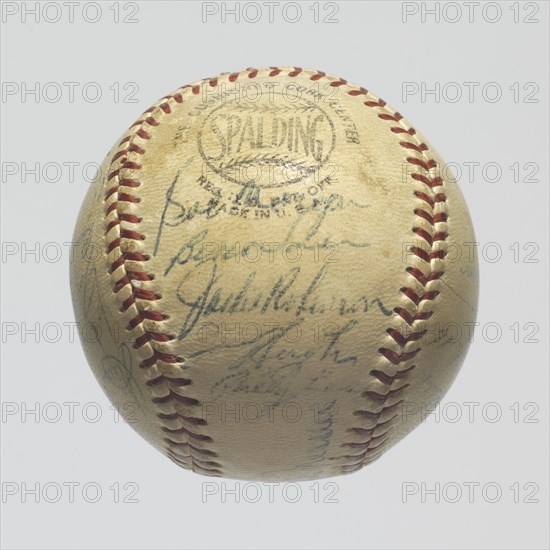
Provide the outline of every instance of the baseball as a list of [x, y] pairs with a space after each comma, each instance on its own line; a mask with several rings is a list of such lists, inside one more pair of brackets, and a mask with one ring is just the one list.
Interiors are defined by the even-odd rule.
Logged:
[[249, 480], [300, 481], [352, 473], [376, 460], [422, 422], [451, 386], [468, 349], [468, 330], [476, 318], [478, 281], [473, 229], [465, 201], [451, 173], [431, 144], [401, 115], [370, 91], [319, 71], [290, 67], [274, 67], [224, 74], [181, 87], [149, 108], [127, 131], [108, 154], [87, 193], [75, 229], [71, 284], [75, 312], [86, 357], [104, 391], [132, 428], [175, 463], [199, 474]]

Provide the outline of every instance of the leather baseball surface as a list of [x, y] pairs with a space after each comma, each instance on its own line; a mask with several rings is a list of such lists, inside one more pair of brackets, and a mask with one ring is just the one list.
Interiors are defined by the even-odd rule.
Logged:
[[106, 394], [140, 435], [180, 466], [205, 475], [255, 480], [308, 480], [354, 472], [371, 463], [421, 423], [426, 411], [441, 399], [455, 378], [468, 348], [468, 338], [446, 338], [446, 328], [475, 322], [478, 287], [476, 256], [465, 252], [465, 245], [475, 241], [470, 218], [460, 190], [434, 148], [401, 115], [368, 90], [319, 71], [272, 67], [225, 74], [180, 88], [145, 111], [109, 152], [86, 196], [75, 231], [70, 285], [86, 357]]

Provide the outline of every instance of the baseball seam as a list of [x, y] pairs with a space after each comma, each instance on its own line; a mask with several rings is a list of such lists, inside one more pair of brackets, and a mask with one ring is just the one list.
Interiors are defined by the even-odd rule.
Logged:
[[[180, 466], [211, 476], [223, 476], [222, 465], [214, 459], [218, 454], [209, 448], [214, 440], [202, 431], [207, 422], [195, 414], [201, 403], [182, 389], [192, 385], [192, 379], [182, 376], [185, 359], [170, 352], [170, 342], [177, 338], [161, 329], [161, 324], [170, 317], [159, 308], [163, 297], [153, 289], [155, 276], [146, 269], [149, 256], [140, 250], [140, 243], [147, 237], [137, 230], [141, 220], [138, 213], [140, 198], [134, 191], [142, 184], [139, 179], [140, 161], [153, 128], [161, 124], [162, 116], [172, 114], [171, 104], [184, 102], [184, 94], [198, 95], [204, 83], [214, 88], [219, 83], [217, 77], [204, 79], [198, 83], [181, 87], [173, 94], [167, 95], [145, 112], [130, 128], [119, 144], [109, 166], [105, 199], [105, 235], [113, 290], [120, 302], [120, 313], [131, 316], [127, 326], [127, 331], [138, 331], [133, 343], [142, 359], [140, 366], [144, 371], [163, 434], [164, 453]], [[418, 326], [433, 314], [428, 305], [438, 296], [437, 281], [443, 276], [447, 234], [447, 207], [442, 178], [433, 173], [439, 168], [425, 143], [419, 141], [413, 128], [405, 124], [402, 116], [363, 88], [350, 86], [346, 80], [329, 77], [323, 72], [317, 71], [308, 76], [311, 81], [326, 79], [331, 87], [348, 87], [347, 94], [363, 99], [364, 106], [378, 110], [379, 119], [392, 123], [389, 130], [403, 139], [398, 143], [409, 153], [405, 161], [416, 168], [410, 176], [414, 183], [413, 193], [416, 199], [415, 218], [417, 222], [412, 228], [414, 242], [409, 251], [417, 260], [417, 265], [406, 266], [408, 285], [400, 289], [409, 306], [393, 308], [394, 326], [387, 327], [387, 344], [379, 348], [380, 366], [368, 372], [375, 380], [376, 390], [369, 390], [362, 393], [369, 406], [354, 412], [354, 416], [362, 420], [362, 425], [348, 430], [358, 440], [341, 444], [359, 452], [331, 458], [342, 462], [341, 473], [354, 472], [379, 457], [391, 436], [405, 391], [410, 385], [406, 378], [416, 367], [414, 360], [421, 348], [418, 342], [426, 332]], [[242, 78], [254, 79], [259, 73], [259, 69], [249, 68], [244, 71], [226, 75], [230, 83]], [[278, 77], [284, 69], [269, 67], [267, 77]], [[309, 72], [296, 67], [285, 76], [294, 77]], [[408, 328], [406, 332], [398, 326], [404, 322]], [[364, 427], [365, 420], [371, 424]]]

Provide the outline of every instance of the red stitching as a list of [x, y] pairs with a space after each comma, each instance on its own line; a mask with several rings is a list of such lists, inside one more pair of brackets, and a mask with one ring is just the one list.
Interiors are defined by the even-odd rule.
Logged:
[[396, 380], [402, 379], [406, 377], [417, 365], [413, 365], [408, 368], [398, 371], [393, 375], [389, 375], [382, 371], [374, 369], [370, 371], [370, 375], [376, 378], [381, 382], [386, 385], [390, 385]]
[[136, 133], [137, 135], [143, 139], [148, 140], [150, 139], [150, 134], [149, 134], [144, 130], [140, 128]]
[[214, 451], [200, 447], [196, 447], [191, 444], [187, 442], [183, 442], [175, 441], [169, 438], [164, 438], [164, 442], [174, 447], [182, 449], [188, 449], [186, 448], [192, 449], [195, 453], [203, 454], [207, 456], [215, 457], [219, 456]]
[[140, 363], [140, 367], [144, 369], [149, 369], [159, 361], [172, 364], [179, 363], [183, 363], [184, 359], [173, 354], [165, 353], [159, 351], [154, 348], [153, 355], [149, 358], [144, 360]]
[[404, 287], [399, 290], [404, 294], [417, 306], [423, 301], [428, 300], [432, 300], [436, 298], [439, 293], [439, 291], [424, 292], [419, 296], [412, 288]]
[[404, 308], [395, 308], [394, 312], [398, 315], [410, 326], [415, 322], [419, 320], [426, 320], [432, 317], [433, 311], [419, 312], [413, 315]]
[[168, 382], [175, 385], [180, 386], [185, 386], [191, 384], [191, 380], [187, 378], [176, 378], [170, 377], [163, 374], [155, 378], [149, 380], [145, 383], [149, 386], [157, 385], [164, 382]]
[[127, 274], [115, 282], [114, 291], [117, 292], [123, 287], [129, 284], [132, 284], [132, 281], [149, 281], [154, 279], [153, 275], [142, 272], [137, 272], [127, 271]]
[[211, 437], [193, 432], [182, 426], [178, 428], [170, 428], [166, 426], [162, 426], [162, 431], [168, 434], [184, 434], [189, 437], [195, 440], [199, 441], [212, 442], [212, 438]]
[[403, 147], [407, 149], [411, 149], [415, 150], [420, 153], [422, 153], [428, 149], [427, 145], [424, 143], [419, 144], [421, 145], [417, 145], [413, 143], [404, 141], [401, 141], [400, 144]]
[[118, 202], [124, 202], [137, 203], [141, 202], [141, 198], [125, 193], [118, 193]]
[[378, 392], [370, 390], [365, 391], [360, 395], [363, 397], [367, 397], [376, 401], [383, 403], [387, 400], [388, 397], [393, 397], [400, 394], [404, 389], [411, 385], [407, 383], [398, 388], [391, 390], [389, 390], [386, 394], [382, 394]]
[[384, 107], [386, 106], [386, 102], [381, 99], [376, 100], [378, 101], [371, 101], [371, 100], [364, 102], [365, 105], [369, 107]]
[[339, 87], [347, 84], [347, 81], [343, 79], [341, 79], [337, 81], [333, 81], [328, 84], [332, 87]]
[[[347, 431], [352, 432], [358, 435], [365, 436], [371, 436], [375, 428], [370, 428], [366, 429], [366, 428], [353, 427]], [[394, 417], [392, 417], [384, 422], [380, 422], [377, 424], [377, 428], [388, 426], [388, 430]], [[354, 445], [354, 443], [350, 443], [350, 445]], [[345, 447], [349, 444], [344, 444]]]
[[406, 129], [399, 127], [391, 127], [390, 130], [391, 131], [395, 133], [406, 133], [412, 136], [416, 134], [416, 130], [413, 128]]
[[111, 264], [110, 273], [113, 273], [117, 269], [123, 265], [127, 261], [141, 262], [145, 262], [149, 260], [149, 256], [144, 254], [138, 253], [133, 253], [129, 252], [127, 253], [123, 253], [116, 261]]
[[183, 415], [179, 413], [175, 412], [176, 413], [157, 413], [157, 417], [164, 420], [181, 420], [189, 424], [196, 425], [203, 425], [207, 422], [204, 419], [195, 417], [191, 417]]
[[427, 329], [420, 331], [415, 332], [411, 332], [408, 336], [404, 336], [401, 332], [397, 330], [392, 328], [388, 328], [386, 332], [402, 347], [403, 347], [408, 343], [412, 341], [416, 341], [422, 338], [426, 333]]
[[[368, 437], [362, 442], [343, 443], [343, 447], [351, 447], [364, 450], [358, 455], [345, 455], [340, 458], [359, 461], [342, 466], [342, 472], [349, 473], [357, 470], [380, 456], [384, 443], [390, 439], [384, 437], [392, 428], [392, 421], [397, 415], [381, 423], [381, 417], [401, 405], [402, 401], [386, 406], [387, 400], [399, 394], [409, 386], [408, 382], [396, 389], [392, 387], [395, 382], [406, 377], [417, 365], [411, 365], [388, 374], [379, 369], [372, 369], [369, 373], [388, 388], [386, 393], [366, 391], [361, 396], [381, 406], [377, 412], [370, 410], [354, 411], [356, 415], [375, 422], [369, 429], [359, 428], [351, 428], [352, 433]], [[440, 260], [445, 257], [445, 251], [441, 249], [434, 249], [434, 243], [447, 240], [447, 231], [429, 231], [422, 227], [414, 226], [411, 231], [430, 246], [427, 250], [420, 246], [413, 246], [409, 249], [415, 256], [425, 263], [429, 269], [427, 275], [416, 266], [409, 266], [405, 269], [424, 289], [419, 293], [410, 287], [403, 287], [399, 290], [410, 300], [416, 310], [412, 312], [404, 308], [395, 308], [394, 312], [411, 327], [418, 321], [426, 320], [432, 316], [433, 311], [417, 311], [422, 302], [435, 300], [439, 293], [437, 290], [427, 290], [426, 286], [431, 282], [440, 279], [444, 272], [440, 270], [432, 270], [431, 263], [435, 259]], [[414, 191], [414, 195], [431, 209], [416, 208], [413, 213], [432, 227], [439, 223], [448, 221], [445, 212], [433, 212], [435, 205], [445, 203], [447, 197], [441, 192], [433, 194], [433, 189], [444, 184], [439, 176], [433, 177], [423, 174], [414, 173], [410, 176], [416, 181], [423, 183], [432, 191], [432, 195], [422, 191]], [[392, 326], [385, 331], [398, 345], [397, 351], [385, 347], [379, 348], [379, 352], [390, 364], [399, 366], [414, 359], [421, 349], [420, 347], [405, 351], [405, 346], [420, 340], [427, 330], [414, 330], [406, 335]], [[429, 148], [425, 143], [415, 143], [408, 141], [399, 141], [400, 146], [407, 150], [414, 151], [423, 158], [407, 157], [407, 162], [428, 172], [437, 167], [436, 161], [425, 156]], [[415, 136], [417, 131], [413, 127], [391, 126], [390, 131], [399, 135]], [[377, 116], [382, 120], [399, 123], [403, 118], [400, 113], [381, 112]], [[370, 100], [363, 102], [367, 107], [384, 110], [387, 105], [382, 99], [375, 101]], [[390, 426], [382, 434], [374, 435], [383, 426]]]
[[[122, 166], [109, 174], [109, 181], [118, 177], [118, 183], [108, 190], [105, 197], [106, 201], [113, 196], [117, 199], [105, 210], [107, 216], [113, 212], [117, 215], [106, 224], [106, 233], [118, 227], [118, 236], [112, 239], [107, 248], [108, 252], [119, 249], [123, 238], [129, 241], [141, 241], [145, 239], [145, 235], [137, 231], [120, 227], [123, 222], [136, 225], [142, 222], [140, 218], [132, 214], [117, 211], [120, 202], [139, 203], [141, 198], [120, 191], [120, 187], [137, 188], [140, 184], [138, 179], [121, 177], [121, 169], [138, 171], [142, 166], [138, 163], [130, 161], [125, 157], [130, 153], [143, 154], [145, 149], [130, 143], [127, 148], [117, 152], [112, 159], [112, 164], [118, 160]], [[137, 300], [148, 302], [160, 300], [161, 296], [154, 292], [135, 286], [134, 282], [144, 282], [154, 280], [154, 275], [126, 267], [126, 262], [145, 262], [149, 260], [149, 256], [136, 252], [122, 253], [111, 265], [111, 274], [123, 267], [124, 273], [114, 281], [113, 289], [116, 294], [129, 285], [133, 293], [121, 303], [121, 311], [126, 311], [136, 304]], [[195, 407], [200, 403], [196, 399], [181, 395], [171, 389], [171, 386], [181, 387], [189, 384], [190, 380], [162, 375], [152, 380], [156, 383], [167, 383], [170, 389], [167, 395], [152, 398], [152, 402], [158, 405], [164, 405], [171, 402], [177, 402], [189, 407]], [[145, 330], [143, 334], [135, 338], [134, 347], [138, 349], [151, 342], [164, 343], [173, 340], [174, 336], [155, 330]], [[128, 330], [132, 330], [148, 321], [161, 322], [169, 317], [163, 313], [152, 311], [140, 311], [128, 323]], [[183, 362], [181, 357], [154, 349], [151, 357], [142, 361], [140, 366], [145, 369], [149, 369], [159, 361], [172, 364]], [[162, 420], [178, 420], [194, 426], [202, 425], [206, 423], [201, 419], [176, 412], [172, 413], [158, 412], [157, 417]], [[192, 451], [190, 455], [190, 462], [185, 465], [195, 470], [206, 471]], [[204, 441], [210, 440], [195, 433], [190, 430], [186, 430], [187, 437], [192, 437]], [[151, 136], [140, 128], [134, 133], [147, 141]], [[169, 114], [171, 110], [168, 103], [164, 102], [160, 107], [164, 113]], [[151, 116], [144, 121], [151, 126], [157, 126], [158, 122]], [[211, 470], [211, 475], [221, 475], [221, 470]], [[165, 452], [169, 455], [174, 452], [168, 447]], [[182, 433], [180, 429], [175, 429], [174, 433]], [[125, 143], [129, 141], [126, 137], [121, 143]], [[155, 109], [149, 109], [150, 113]]]
[[358, 89], [349, 91], [348, 94], [352, 96], [363, 95], [368, 94], [368, 90], [362, 87], [361, 87]]
[[136, 327], [141, 324], [146, 320], [150, 320], [158, 322], [162, 321], [167, 319], [167, 315], [158, 312], [152, 311], [142, 311], [137, 315], [127, 324], [128, 330], [132, 330]]
[[378, 352], [386, 358], [390, 362], [395, 365], [399, 365], [401, 363], [406, 362], [415, 357], [422, 348], [419, 347], [409, 352], [404, 352], [399, 353], [387, 348], [379, 348]]
[[405, 270], [410, 274], [419, 282], [424, 286], [430, 281], [438, 279], [442, 277], [443, 273], [442, 271], [436, 271], [432, 272], [426, 277], [419, 269], [414, 267], [408, 266]]
[[433, 242], [434, 238], [427, 231], [423, 229], [418, 227], [413, 227], [412, 231], [422, 238], [431, 246]]
[[326, 73], [322, 71], [318, 71], [310, 77], [310, 80], [316, 81], [326, 76]]
[[403, 401], [402, 400], [388, 406], [384, 406], [381, 410], [377, 411], [365, 410], [360, 410], [353, 412], [354, 416], [361, 416], [361, 417], [373, 420], [378, 420], [384, 413], [391, 412], [395, 411], [398, 407]]
[[186, 405], [193, 406], [199, 405], [201, 403], [197, 399], [191, 398], [178, 394], [172, 390], [169, 390], [169, 393], [163, 396], [159, 397], [155, 397], [152, 399], [153, 403], [166, 403], [170, 401], [177, 401], [182, 403]]
[[175, 339], [175, 336], [169, 335], [163, 333], [150, 331], [146, 331], [142, 336], [136, 338], [133, 347], [137, 349], [150, 342], [150, 341], [165, 342], [170, 341]]
[[[215, 462], [211, 461], [202, 461], [195, 457], [191, 457], [193, 470], [206, 474], [204, 475], [210, 475], [212, 476], [221, 474], [220, 470], [213, 468], [209, 468], [210, 465], [219, 466], [219, 464]], [[191, 468], [190, 464], [186, 459], [190, 457], [180, 455], [174, 451], [170, 450], [166, 455], [173, 460], [177, 464], [185, 468]]]
[[426, 163], [424, 160], [413, 157], [409, 157], [405, 160], [411, 164], [416, 165], [421, 167], [425, 170], [428, 171], [436, 167], [436, 163], [434, 159], [429, 159]]
[[[111, 166], [117, 161], [120, 165], [109, 173], [107, 181], [115, 180], [105, 193], [106, 209], [106, 233], [113, 233], [107, 244], [108, 254], [118, 249], [119, 255], [110, 265], [110, 274], [123, 270], [113, 281], [113, 290], [117, 293], [127, 288], [132, 293], [122, 301], [120, 309], [123, 313], [142, 301], [152, 305], [161, 299], [160, 295], [140, 287], [141, 283], [153, 280], [154, 276], [140, 270], [149, 259], [148, 255], [137, 251], [121, 250], [122, 241], [142, 241], [146, 236], [133, 229], [128, 229], [121, 224], [137, 225], [142, 221], [138, 216], [118, 209], [121, 203], [137, 204], [142, 199], [128, 192], [121, 191], [121, 187], [132, 189], [140, 185], [139, 179], [129, 177], [128, 170], [139, 171], [142, 165], [127, 158], [129, 154], [144, 155], [145, 149], [132, 141], [134, 135], [145, 141], [152, 139], [147, 127], [157, 127], [160, 123], [155, 112], [169, 115], [173, 110], [169, 102], [184, 103], [183, 92], [200, 93], [200, 84], [182, 86], [176, 93], [166, 96], [130, 127], [130, 133], [120, 143], [120, 149], [113, 155]], [[447, 240], [447, 232], [435, 227], [447, 221], [447, 212], [433, 210], [438, 205], [445, 205], [447, 196], [441, 191], [433, 191], [444, 184], [442, 178], [429, 173], [438, 166], [435, 160], [426, 156], [429, 149], [425, 142], [399, 141], [400, 146], [420, 156], [407, 157], [407, 162], [426, 172], [410, 174], [412, 179], [427, 186], [425, 191], [414, 190], [413, 195], [425, 206], [414, 209], [413, 214], [433, 231], [420, 224], [413, 226], [412, 231], [425, 246], [412, 245], [410, 252], [426, 265], [427, 271], [415, 266], [406, 266], [406, 273], [423, 288], [420, 292], [411, 287], [401, 287], [400, 292], [408, 298], [413, 307], [411, 311], [402, 307], [393, 308], [394, 314], [412, 328], [417, 321], [429, 319], [434, 311], [418, 309], [421, 303], [435, 300], [440, 292], [427, 288], [430, 283], [445, 275], [442, 269], [434, 270], [431, 263], [445, 258], [445, 250], [434, 245]], [[387, 388], [385, 392], [370, 390], [363, 392], [362, 397], [378, 405], [377, 410], [363, 409], [354, 412], [355, 416], [375, 422], [371, 427], [352, 427], [348, 431], [367, 439], [342, 444], [342, 446], [362, 450], [359, 454], [331, 458], [337, 460], [342, 458], [353, 462], [340, 466], [343, 473], [355, 471], [380, 456], [397, 415], [383, 419], [398, 408], [403, 400], [388, 405], [387, 400], [406, 391], [410, 383], [405, 383], [396, 388], [392, 387], [397, 381], [405, 379], [416, 366], [407, 364], [420, 352], [420, 347], [405, 350], [405, 346], [418, 342], [427, 331], [411, 330], [407, 335], [392, 326], [385, 331], [398, 348], [381, 347], [378, 352], [393, 367], [390, 374], [381, 369], [373, 369], [368, 373]], [[166, 434], [183, 434], [187, 441], [165, 438], [165, 453], [175, 462], [185, 467], [213, 475], [222, 475], [221, 466], [216, 462], [202, 460], [199, 456], [217, 457], [215, 451], [194, 445], [189, 441], [213, 442], [210, 437], [186, 428], [165, 425], [160, 427]], [[153, 347], [154, 343], [161, 344], [174, 340], [173, 336], [158, 330], [145, 330], [134, 341], [138, 348], [150, 344], [152, 355], [139, 363], [142, 369], [150, 369], [159, 362], [176, 365], [183, 362], [183, 358]], [[188, 378], [169, 376], [164, 373], [148, 380], [146, 384], [151, 387], [167, 387], [168, 393], [151, 398], [155, 404], [164, 405], [176, 402], [192, 407], [200, 405], [199, 401], [174, 391], [172, 387], [185, 387], [192, 383]], [[385, 101], [379, 98], [362, 101], [365, 106], [379, 110], [377, 117], [392, 124], [388, 130], [399, 136], [416, 136], [415, 128], [404, 126], [402, 114], [389, 110]], [[168, 318], [167, 314], [151, 309], [139, 309], [128, 324], [128, 331], [149, 322], [160, 323]], [[160, 410], [157, 415], [160, 420], [174, 422], [178, 421], [196, 426], [208, 424], [200, 418]], [[245, 71], [223, 75], [232, 83], [243, 77], [256, 78], [260, 71], [254, 68], [249, 68]], [[351, 96], [360, 98], [370, 93], [364, 87], [354, 87], [346, 92]], [[329, 79], [329, 86], [334, 87], [348, 86], [346, 79]], [[283, 68], [269, 67], [268, 77], [275, 77], [285, 73]], [[287, 76], [293, 78], [305, 72], [299, 66], [286, 72]], [[323, 71], [314, 71], [308, 79], [317, 81], [327, 76]], [[218, 84], [219, 77], [201, 80], [212, 87]]]

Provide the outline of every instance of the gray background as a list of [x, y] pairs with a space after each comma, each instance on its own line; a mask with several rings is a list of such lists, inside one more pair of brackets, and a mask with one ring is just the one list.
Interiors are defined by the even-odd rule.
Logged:
[[[85, 21], [81, 5], [75, 7], [73, 23], [66, 8], [56, 23], [58, 3], [38, 21], [14, 1], [2, 4], [2, 273], [2, 546], [15, 548], [547, 548], [548, 489], [548, 253], [548, 3], [495, 3], [483, 13], [484, 2], [478, 3], [471, 22], [464, 3], [319, 2], [321, 22], [314, 22], [313, 2], [301, 2], [302, 16], [294, 23], [285, 20], [279, 8], [269, 23], [265, 6], [262, 20], [253, 24], [254, 6], [237, 22], [228, 14], [224, 23], [220, 12], [203, 22], [201, 2], [140, 2], [136, 14], [130, 2], [119, 3], [120, 20], [131, 17], [138, 22], [114, 22], [114, 2], [101, 2], [102, 14], [96, 23]], [[110, 406], [87, 366], [80, 344], [69, 328], [73, 318], [68, 282], [69, 242], [87, 184], [83, 166], [100, 162], [116, 139], [151, 103], [183, 84], [222, 72], [274, 65], [317, 68], [368, 88], [391, 104], [424, 133], [446, 160], [463, 170], [459, 181], [470, 209], [480, 247], [481, 290], [478, 320], [480, 325], [462, 371], [443, 402], [440, 417], [432, 417], [376, 463], [354, 475], [319, 481], [320, 502], [316, 502], [311, 482], [299, 484], [303, 494], [294, 504], [292, 486], [285, 497], [279, 485], [270, 503], [267, 488], [259, 483], [237, 503], [232, 495], [217, 494], [203, 502], [204, 482], [214, 481], [177, 468], [120, 421], [115, 423]], [[401, 94], [405, 83], [447, 86], [439, 97]], [[438, 489], [439, 503], [433, 494], [402, 496], [404, 482], [410, 487]], [[482, 94], [483, 86], [492, 81], [503, 91], [498, 102]], [[23, 86], [51, 93], [47, 98], [20, 94]], [[42, 174], [22, 176], [23, 163], [32, 168], [37, 162]], [[422, 5], [439, 10], [440, 20], [420, 13]], [[22, 491], [36, 486], [51, 493], [21, 496]], [[470, 102], [464, 82], [479, 82]], [[464, 97], [454, 102], [454, 83], [459, 83]], [[249, 502], [257, 488], [264, 490], [258, 503]], [[93, 504], [93, 486], [102, 488], [101, 498]], [[65, 82], [77, 83], [72, 102]], [[77, 482], [74, 499], [63, 484]], [[116, 502], [112, 485], [121, 484], [120, 502]], [[495, 324], [502, 329], [501, 339], [492, 342]], [[465, 484], [479, 484], [471, 500]], [[134, 503], [121, 502], [135, 486]], [[493, 182], [494, 163], [501, 169], [501, 178]], [[495, 486], [503, 491], [499, 501], [492, 502]], [[403, 22], [403, 9], [419, 10]], [[67, 402], [75, 403], [75, 418], [69, 417]], [[514, 181], [513, 163], [519, 163], [519, 181]], [[20, 251], [38, 246], [38, 257]], [[468, 418], [468, 402], [480, 404]], [[453, 504], [457, 484], [464, 494]], [[41, 333], [22, 335], [37, 324]], [[84, 15], [92, 20], [96, 13], [90, 6]], [[102, 92], [100, 101], [92, 101], [96, 89]], [[85, 499], [81, 487], [93, 484]], [[475, 166], [473, 177], [468, 177], [467, 166]], [[56, 503], [55, 489], [65, 487]], [[76, 163], [73, 178], [67, 163]], [[503, 256], [491, 262], [499, 247]], [[36, 408], [37, 416], [20, 412]], [[112, 93], [120, 87], [118, 102]]]

